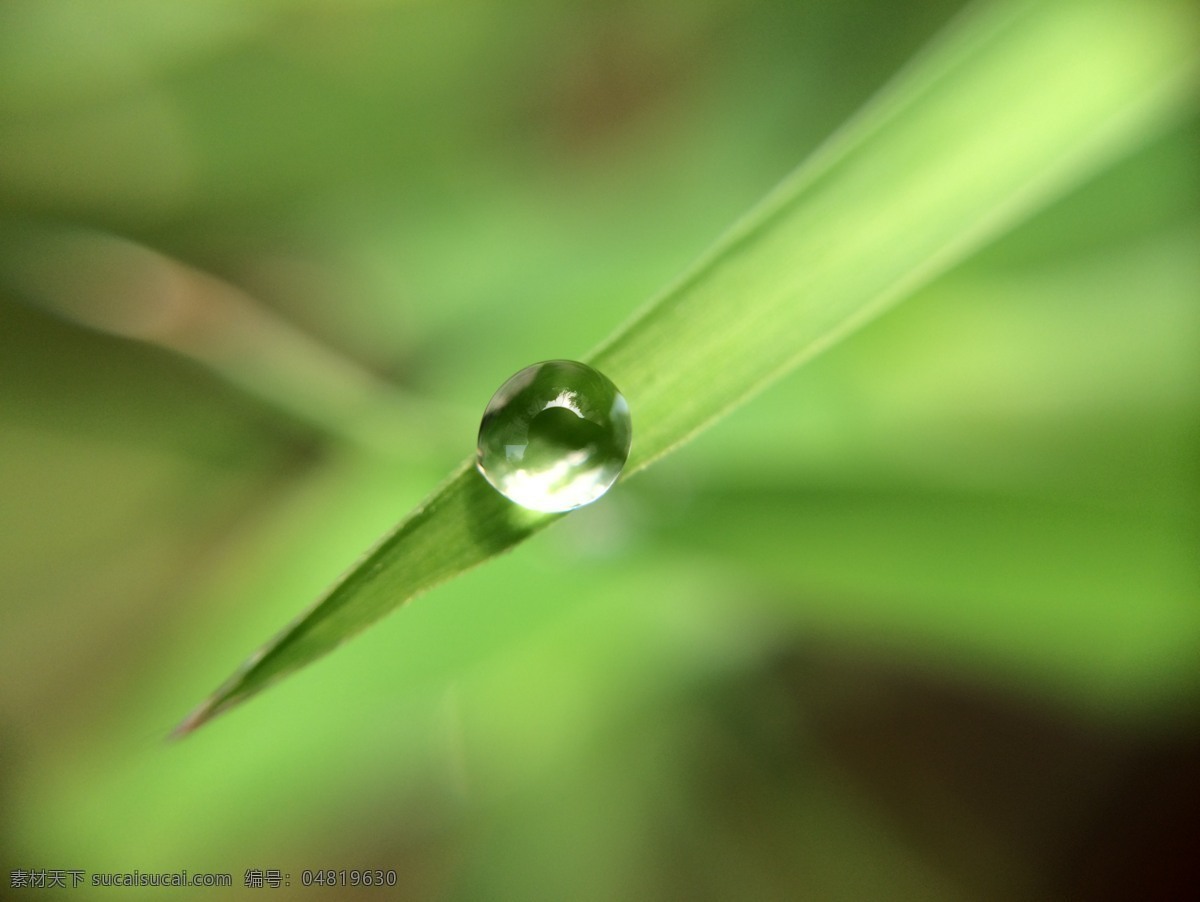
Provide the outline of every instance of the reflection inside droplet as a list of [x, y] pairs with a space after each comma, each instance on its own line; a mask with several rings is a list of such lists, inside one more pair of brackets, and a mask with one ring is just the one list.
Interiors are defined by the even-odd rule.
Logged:
[[573, 361], [551, 360], [526, 368], [507, 380], [489, 402], [480, 425], [476, 465], [489, 483], [511, 500], [534, 511], [557, 512], [571, 510], [596, 500], [614, 483], [627, 458], [631, 439], [631, 424], [627, 402], [610, 380], [592, 368]]

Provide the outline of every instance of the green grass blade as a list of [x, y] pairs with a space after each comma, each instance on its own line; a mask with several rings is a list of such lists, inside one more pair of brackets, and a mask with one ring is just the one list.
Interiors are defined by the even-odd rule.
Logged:
[[629, 466], [634, 471], [675, 447], [779, 377], [902, 299], [1154, 132], [1155, 126], [1183, 103], [1194, 84], [1197, 62], [1189, 14], [1173, 4], [1085, 2], [995, 3], [955, 23], [849, 123], [717, 243], [691, 270], [589, 358], [624, 391], [638, 420]]
[[[717, 243], [694, 267], [588, 358], [626, 393], [634, 419], [634, 442], [626, 475], [654, 461], [794, 367], [855, 329], [1152, 134], [1188, 102], [1198, 68], [1191, 9], [1185, 3], [1081, 0], [1055, 3], [1007, 2], [973, 9], [914, 61], [881, 94]], [[517, 544], [556, 517], [517, 509], [490, 488], [467, 462], [313, 606], [253, 656], [176, 730], [181, 735], [310, 662], [421, 592]]]
[[493, 489], [476, 471], [472, 461], [465, 464], [356, 565], [317, 603], [242, 664], [238, 671], [176, 729], [176, 735], [186, 734], [207, 720], [321, 656], [413, 596], [509, 548], [561, 515], [532, 512], [514, 505]]

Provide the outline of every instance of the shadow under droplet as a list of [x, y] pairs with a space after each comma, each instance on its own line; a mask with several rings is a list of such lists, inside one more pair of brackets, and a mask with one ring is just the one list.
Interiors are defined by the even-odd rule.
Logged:
[[509, 500], [489, 484], [473, 465], [463, 476], [461, 488], [461, 497], [465, 519], [472, 539], [489, 556], [501, 553], [558, 519], [562, 514], [540, 512], [525, 508]]

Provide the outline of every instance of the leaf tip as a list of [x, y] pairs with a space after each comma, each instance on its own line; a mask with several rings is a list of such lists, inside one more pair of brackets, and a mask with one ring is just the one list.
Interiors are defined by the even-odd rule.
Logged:
[[193, 710], [178, 724], [171, 731], [167, 737], [167, 742], [178, 742], [212, 719], [216, 712], [212, 699], [207, 699]]

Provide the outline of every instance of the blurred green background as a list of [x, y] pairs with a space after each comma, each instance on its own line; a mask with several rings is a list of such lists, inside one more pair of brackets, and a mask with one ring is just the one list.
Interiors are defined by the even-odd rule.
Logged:
[[[297, 899], [1052, 899], [1180, 898], [1200, 833], [1200, 574], [1197, 567], [1197, 446], [1200, 442], [1200, 118], [1189, 117], [892, 313], [769, 390], [665, 461], [507, 555], [421, 598], [337, 652], [176, 745], [164, 741], [172, 726], [470, 453], [483, 405], [505, 377], [537, 359], [583, 356], [845, 119], [958, 11], [958, 2], [408, 2], [308, 0], [184, 3], [7, 0], [0, 9], [0, 898], [122, 898], [152, 891], [9, 889], [12, 869], [229, 871], [235, 888], [175, 890], [201, 899], [240, 895], [246, 869], [280, 869], [292, 886], [252, 892]], [[303, 869], [394, 868], [395, 891], [301, 887]]]

